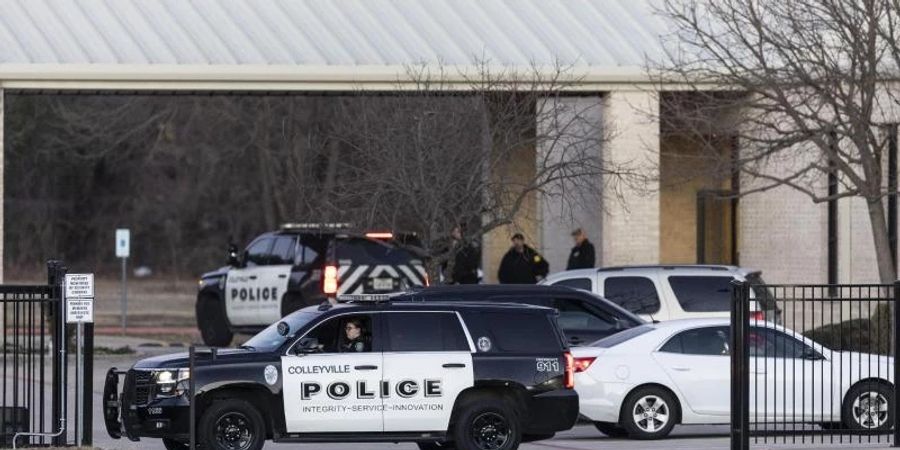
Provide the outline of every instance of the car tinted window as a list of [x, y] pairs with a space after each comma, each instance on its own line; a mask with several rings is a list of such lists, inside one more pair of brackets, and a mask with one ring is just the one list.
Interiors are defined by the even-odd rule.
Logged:
[[263, 238], [256, 241], [247, 248], [246, 253], [246, 259], [245, 261], [248, 266], [264, 265], [268, 263], [270, 255], [270, 249], [273, 242], [273, 238]]
[[489, 342], [489, 352], [522, 353], [551, 353], [560, 352], [563, 347], [563, 339], [551, 318], [545, 311], [517, 311], [512, 309], [508, 311], [487, 311], [467, 314], [465, 319], [472, 332], [472, 338], [476, 343], [477, 351], [484, 351], [481, 346]]
[[623, 307], [624, 308], [637, 314], [652, 314], [658, 312], [660, 308], [660, 303], [655, 284], [649, 278], [637, 276], [623, 276], [621, 277], [607, 277], [604, 283], [604, 297], [608, 300]]
[[616, 318], [606, 312], [578, 300], [565, 298], [559, 298], [554, 301], [554, 306], [559, 312], [558, 322], [563, 331], [574, 330], [592, 330], [603, 331], [614, 330], [619, 327]]
[[363, 264], [409, 264], [413, 257], [407, 250], [391, 244], [362, 238], [348, 238], [337, 241], [336, 255], [339, 260], [350, 260], [354, 265]]
[[749, 353], [751, 357], [786, 358], [802, 358], [806, 355], [811, 355], [822, 356], [812, 348], [799, 340], [780, 331], [769, 328], [759, 327], [751, 327], [748, 337]]
[[304, 265], [312, 264], [316, 261], [320, 254], [313, 248], [308, 246], [298, 246], [298, 252], [296, 256], [297, 264]]
[[681, 353], [691, 355], [722, 356], [726, 356], [730, 354], [728, 341], [729, 339], [729, 331], [728, 327], [708, 327], [702, 328], [687, 330], [680, 333], [674, 337], [661, 348], [660, 351], [674, 353]]
[[611, 348], [654, 330], [652, 325], [647, 324], [625, 330], [597, 341], [591, 345], [595, 347], [606, 348]]
[[469, 345], [457, 316], [453, 313], [430, 313], [398, 312], [386, 314], [389, 337], [388, 351], [470, 351]]
[[675, 295], [683, 310], [687, 312], [718, 312], [730, 310], [730, 305], [732, 294], [732, 288], [731, 283], [733, 278], [729, 276], [669, 276], [668, 281]]
[[565, 286], [577, 289], [580, 289], [588, 291], [592, 291], [592, 284], [590, 278], [573, 278], [561, 280], [552, 284], [558, 286]]
[[296, 238], [292, 236], [280, 236], [275, 239], [275, 242], [271, 253], [271, 260], [270, 264], [293, 264], [294, 254], [296, 243]]

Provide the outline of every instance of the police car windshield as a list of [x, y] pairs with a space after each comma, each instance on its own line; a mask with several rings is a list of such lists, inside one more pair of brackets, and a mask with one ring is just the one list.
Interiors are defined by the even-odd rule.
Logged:
[[[242, 347], [249, 348], [256, 351], [269, 352], [277, 350], [286, 340], [295, 335], [297, 331], [320, 315], [322, 313], [310, 311], [299, 311], [282, 318], [280, 321], [272, 324], [247, 341]], [[278, 322], [284, 322], [290, 326], [290, 330], [287, 336], [282, 336], [278, 331]]]

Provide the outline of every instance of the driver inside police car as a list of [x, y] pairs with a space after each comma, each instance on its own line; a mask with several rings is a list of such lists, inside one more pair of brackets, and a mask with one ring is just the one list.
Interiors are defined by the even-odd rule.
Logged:
[[366, 352], [370, 351], [370, 346], [367, 337], [366, 329], [362, 319], [354, 318], [345, 322], [344, 327], [344, 341], [340, 347], [342, 352]]

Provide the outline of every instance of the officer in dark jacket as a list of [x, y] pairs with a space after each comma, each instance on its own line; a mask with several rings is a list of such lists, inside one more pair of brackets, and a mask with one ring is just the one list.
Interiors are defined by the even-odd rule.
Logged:
[[451, 243], [448, 251], [455, 252], [449, 273], [446, 272], [447, 268], [445, 266], [445, 273], [448, 278], [448, 283], [453, 284], [478, 284], [479, 280], [478, 272], [481, 256], [479, 248], [475, 244], [464, 241], [461, 226], [456, 225], [451, 232]]
[[571, 233], [576, 245], [572, 248], [567, 265], [566, 270], [593, 268], [595, 267], [595, 250], [593, 244], [589, 241], [581, 228], [580, 227]]
[[516, 233], [512, 238], [513, 246], [504, 256], [501, 262], [498, 275], [499, 282], [505, 284], [534, 284], [546, 277], [549, 271], [549, 266], [545, 259], [536, 251], [524, 243], [524, 236], [520, 233]]

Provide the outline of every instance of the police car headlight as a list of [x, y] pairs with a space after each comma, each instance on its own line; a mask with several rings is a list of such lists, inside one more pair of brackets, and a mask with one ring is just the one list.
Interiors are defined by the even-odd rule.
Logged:
[[186, 391], [188, 382], [190, 377], [190, 371], [185, 367], [180, 369], [161, 369], [153, 371], [153, 379], [157, 386], [157, 397], [161, 397], [165, 398], [169, 397], [180, 396]]

